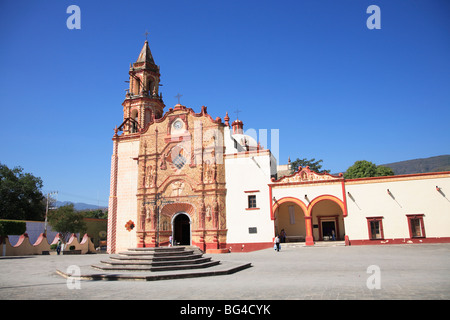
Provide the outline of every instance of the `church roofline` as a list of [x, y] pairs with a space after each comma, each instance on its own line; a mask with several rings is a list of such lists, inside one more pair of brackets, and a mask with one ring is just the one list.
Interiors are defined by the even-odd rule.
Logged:
[[148, 62], [151, 64], [156, 65], [151, 52], [150, 48], [149, 47], [147, 39], [144, 44], [143, 48], [142, 48], [137, 60], [136, 63], [143, 62]]
[[167, 117], [178, 111], [183, 111], [187, 112], [192, 116], [196, 117], [200, 117], [205, 116], [209, 118], [212, 123], [221, 125], [225, 126], [225, 125], [220, 117], [215, 118], [214, 120], [207, 112], [207, 107], [202, 105], [201, 110], [198, 114], [192, 108], [188, 108], [185, 106], [180, 104], [176, 104], [173, 108], [169, 108], [167, 112], [160, 118], [156, 119], [157, 118], [152, 118], [143, 129], [140, 133], [146, 133], [152, 124], [157, 123], [161, 123], [165, 121]]

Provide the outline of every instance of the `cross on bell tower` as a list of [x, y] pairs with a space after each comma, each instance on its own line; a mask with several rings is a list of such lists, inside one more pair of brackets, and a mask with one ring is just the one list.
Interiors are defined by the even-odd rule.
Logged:
[[162, 117], [165, 105], [162, 98], [162, 93], [159, 92], [160, 80], [160, 67], [155, 62], [151, 52], [147, 38], [149, 34], [146, 30], [145, 34], [146, 39], [137, 59], [134, 63], [130, 64], [129, 73], [129, 87], [126, 94], [125, 100], [122, 104], [124, 108], [124, 121], [121, 126], [125, 134], [130, 134], [137, 133], [147, 125], [153, 119], [157, 119]]

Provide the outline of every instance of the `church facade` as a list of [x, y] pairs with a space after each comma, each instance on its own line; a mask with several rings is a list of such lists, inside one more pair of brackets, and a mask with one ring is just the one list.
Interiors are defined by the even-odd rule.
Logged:
[[199, 112], [180, 104], [167, 109], [159, 91], [160, 69], [155, 62], [146, 40], [137, 60], [129, 68], [129, 85], [124, 102], [122, 123], [114, 130], [111, 166], [110, 195], [108, 217], [108, 253], [114, 253], [132, 247], [149, 247], [173, 245], [194, 245], [207, 252], [249, 251], [272, 247], [275, 234], [285, 233], [287, 241], [304, 241], [306, 245], [314, 245], [316, 241], [343, 240], [348, 244], [420, 242], [450, 242], [450, 232], [444, 227], [450, 225], [450, 172], [403, 176], [346, 180], [341, 176], [319, 174], [305, 168], [281, 178], [277, 178], [277, 159], [250, 135], [245, 134], [243, 121], [237, 119], [231, 123], [227, 112], [223, 119], [209, 115], [204, 105]]

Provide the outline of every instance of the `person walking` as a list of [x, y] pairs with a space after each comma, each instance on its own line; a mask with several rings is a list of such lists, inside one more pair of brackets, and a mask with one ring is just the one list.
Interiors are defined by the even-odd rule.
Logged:
[[61, 244], [61, 240], [58, 240], [56, 251], [57, 251], [57, 255], [60, 255], [62, 243]]
[[280, 237], [279, 239], [278, 235], [276, 235], [275, 239], [274, 243], [275, 242], [276, 251], [279, 252], [280, 250]]

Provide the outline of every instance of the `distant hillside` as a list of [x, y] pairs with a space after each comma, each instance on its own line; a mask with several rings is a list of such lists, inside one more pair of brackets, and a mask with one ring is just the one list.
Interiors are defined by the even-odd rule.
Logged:
[[79, 211], [84, 210], [89, 210], [106, 209], [106, 207], [99, 206], [90, 204], [82, 203], [75, 203], [68, 201], [56, 201], [55, 206], [58, 207], [70, 204], [70, 203], [74, 204], [74, 209]]
[[450, 155], [441, 155], [443, 156], [438, 156], [427, 158], [410, 160], [392, 163], [386, 164], [381, 164], [384, 166], [389, 167], [393, 170], [396, 175], [431, 172], [450, 171]]

